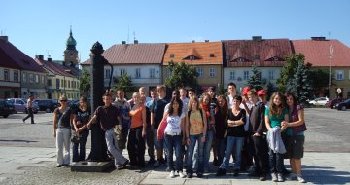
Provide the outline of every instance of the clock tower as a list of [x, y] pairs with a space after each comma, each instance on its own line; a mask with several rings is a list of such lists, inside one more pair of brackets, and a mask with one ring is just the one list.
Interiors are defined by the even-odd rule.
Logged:
[[66, 42], [66, 50], [64, 52], [64, 60], [63, 65], [67, 66], [72, 67], [78, 68], [78, 59], [79, 61], [78, 55], [78, 51], [76, 49], [77, 42], [76, 41], [73, 37], [72, 30], [72, 28], [70, 28], [70, 35]]

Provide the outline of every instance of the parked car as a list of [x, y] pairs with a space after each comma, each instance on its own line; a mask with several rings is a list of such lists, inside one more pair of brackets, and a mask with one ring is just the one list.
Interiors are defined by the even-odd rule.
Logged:
[[315, 105], [320, 105], [325, 106], [326, 104], [329, 100], [329, 98], [327, 97], [321, 97], [317, 98], [313, 99], [315, 100], [310, 100], [309, 103]]
[[14, 105], [12, 104], [8, 101], [4, 99], [0, 99], [0, 116], [4, 116], [2, 117], [6, 118], [11, 114], [15, 114], [16, 112]]
[[331, 100], [325, 105], [325, 106], [332, 109], [335, 108], [335, 105], [343, 101], [345, 101], [341, 98], [336, 98]]
[[48, 113], [53, 112], [55, 108], [59, 107], [58, 106], [58, 103], [57, 99], [35, 99], [34, 101], [37, 105], [38, 103], [39, 109], [40, 111], [44, 111]]
[[[21, 112], [28, 113], [27, 110], [26, 106], [26, 102], [27, 100], [23, 98], [8, 98], [7, 100], [12, 104], [16, 107], [15, 108], [16, 112]], [[34, 101], [33, 108], [33, 112], [34, 114], [38, 113], [39, 109], [39, 107]]]
[[345, 111], [345, 110], [350, 108], [350, 99], [348, 99], [335, 105], [335, 107], [337, 110], [341, 110]]

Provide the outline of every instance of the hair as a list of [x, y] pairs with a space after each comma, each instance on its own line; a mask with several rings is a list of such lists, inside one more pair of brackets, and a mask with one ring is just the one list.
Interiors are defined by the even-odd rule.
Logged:
[[206, 92], [204, 92], [204, 94], [203, 92], [200, 100], [201, 104], [204, 102], [204, 97], [207, 96], [209, 97], [209, 101], [208, 104], [209, 106], [212, 100], [211, 96]]
[[180, 97], [180, 93], [179, 90], [173, 90], [171, 95], [173, 98], [173, 94], [176, 93], [176, 96], [179, 97]]
[[238, 100], [236, 101], [242, 102], [242, 96], [238, 95], [236, 95], [232, 98], [235, 100]]
[[[282, 93], [278, 92], [274, 92], [271, 96], [270, 100], [270, 104], [269, 113], [271, 115], [281, 115], [283, 110], [286, 106], [285, 96]], [[273, 102], [273, 101], [276, 96], [279, 96], [281, 98], [281, 102], [280, 106], [275, 105]]]
[[199, 99], [196, 97], [192, 97], [194, 98], [190, 98], [188, 105], [188, 111], [192, 111], [192, 104], [193, 102], [197, 102], [197, 104], [196, 109], [199, 110]]
[[298, 102], [297, 98], [294, 93], [290, 92], [286, 92], [285, 94], [286, 100], [288, 96], [289, 97], [292, 97], [293, 101], [293, 105], [295, 111], [296, 110]]
[[223, 116], [226, 117], [228, 109], [227, 100], [225, 95], [220, 95], [217, 97], [217, 101], [219, 101], [221, 99], [224, 101], [224, 105], [221, 107], [222, 106], [218, 106], [220, 110], [221, 108], [222, 112], [222, 113], [226, 114]]
[[258, 96], [257, 91], [255, 89], [251, 89], [247, 94], [249, 95]]
[[[86, 107], [88, 107], [89, 106], [87, 97], [85, 96], [81, 96], [80, 99], [80, 101], [84, 101], [82, 102], [86, 103]], [[79, 105], [80, 108], [83, 108], [81, 107], [83, 106]]]
[[183, 102], [182, 101], [179, 97], [175, 96], [174, 98], [173, 96], [170, 102], [168, 113], [170, 115], [171, 115], [175, 112], [174, 111], [173, 105], [175, 101], [179, 104], [178, 112], [178, 116], [180, 117], [182, 113], [183, 106]]
[[103, 94], [102, 98], [107, 96], [112, 97], [111, 91], [108, 91], [108, 90]]
[[164, 85], [157, 85], [156, 89], [158, 90], [158, 89], [164, 92], [166, 91], [166, 86]]
[[236, 84], [232, 82], [230, 82], [231, 83], [228, 83], [227, 87], [230, 86], [234, 86], [232, 87], [236, 88]]

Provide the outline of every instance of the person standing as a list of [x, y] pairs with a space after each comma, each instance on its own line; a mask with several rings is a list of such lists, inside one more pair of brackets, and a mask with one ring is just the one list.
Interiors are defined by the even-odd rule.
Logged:
[[[184, 119], [181, 117], [183, 105], [182, 101], [179, 97], [175, 96], [171, 100], [168, 112], [162, 119], [166, 119], [167, 124], [164, 131], [164, 139], [168, 154], [167, 157], [167, 165], [170, 172], [169, 177], [174, 178], [175, 176], [175, 170], [177, 170], [180, 177], [183, 178], [187, 176], [183, 172], [183, 157], [182, 146], [184, 127]], [[175, 164], [175, 169], [174, 166], [173, 158], [174, 148], [175, 150], [176, 159]], [[160, 129], [157, 130], [157, 135], [159, 135], [161, 131]], [[163, 126], [159, 124], [159, 129]], [[161, 124], [165, 124], [163, 121]]]
[[229, 166], [229, 160], [233, 150], [235, 155], [234, 166], [234, 176], [237, 176], [239, 173], [241, 162], [241, 151], [243, 146], [245, 133], [244, 126], [244, 125], [246, 121], [246, 113], [245, 109], [240, 109], [240, 105], [242, 101], [242, 97], [237, 95], [235, 96], [234, 96], [231, 109], [228, 111], [227, 128], [227, 143], [226, 147], [225, 156], [222, 163], [219, 168], [216, 175], [221, 176], [226, 174], [226, 170]]
[[[53, 113], [53, 135], [56, 139], [57, 161], [57, 167], [65, 166], [69, 166], [70, 162], [70, 151], [71, 125], [73, 118], [73, 111], [67, 104], [67, 99], [65, 95], [62, 95], [59, 99], [60, 103], [60, 107], [56, 108]], [[65, 153], [62, 151], [65, 150]]]
[[35, 124], [34, 121], [33, 106], [34, 95], [32, 94], [30, 94], [28, 99], [27, 100], [26, 108], [27, 108], [28, 115], [24, 118], [23, 117], [22, 121], [24, 124], [25, 122], [28, 118], [31, 118], [31, 124]]
[[287, 153], [290, 158], [290, 162], [293, 173], [291, 175], [292, 179], [297, 179], [301, 183], [307, 183], [302, 176], [301, 169], [301, 158], [303, 157], [304, 147], [304, 141], [305, 139], [304, 132], [306, 129], [304, 118], [304, 110], [302, 106], [297, 104], [297, 100], [295, 95], [291, 93], [286, 93], [287, 104], [289, 111], [289, 118], [290, 122], [283, 122], [282, 124], [288, 126], [287, 133]]
[[[85, 161], [86, 155], [86, 146], [87, 138], [89, 134], [89, 131], [86, 124], [87, 124], [90, 118], [90, 108], [88, 107], [87, 98], [84, 96], [82, 96], [79, 101], [79, 106], [75, 113], [74, 114], [73, 122], [74, 130], [79, 138], [79, 142], [73, 143], [73, 162]], [[79, 150], [80, 147], [80, 152]]]
[[130, 161], [130, 165], [135, 166], [144, 167], [145, 165], [145, 142], [144, 138], [146, 137], [146, 131], [147, 127], [146, 120], [146, 112], [145, 105], [144, 105], [146, 97], [143, 95], [141, 100], [141, 97], [139, 93], [137, 93], [134, 100], [135, 105], [132, 108], [129, 113], [131, 120], [130, 132], [129, 132], [127, 148], [129, 156]]
[[105, 138], [108, 150], [112, 155], [114, 158], [115, 162], [115, 166], [119, 169], [121, 169], [125, 167], [129, 162], [128, 160], [123, 157], [122, 152], [116, 144], [116, 135], [114, 131], [115, 126], [120, 124], [121, 120], [118, 108], [112, 105], [112, 95], [108, 92], [106, 92], [103, 96], [103, 98], [104, 106], [99, 106], [95, 111], [93, 116], [89, 122], [88, 121], [87, 127], [89, 128], [94, 124], [97, 122], [103, 131], [105, 131]]
[[222, 164], [225, 155], [226, 145], [226, 136], [227, 122], [226, 124], [228, 111], [227, 105], [227, 101], [225, 96], [223, 95], [219, 95], [217, 98], [218, 107], [215, 112], [215, 126], [216, 134], [215, 132], [216, 143], [215, 141], [217, 152], [219, 165]]
[[232, 106], [233, 100], [233, 98], [236, 94], [236, 84], [235, 84], [232, 82], [230, 82], [227, 86], [227, 102], [228, 108], [229, 110]]
[[267, 134], [267, 138], [269, 149], [269, 160], [271, 176], [273, 182], [284, 182], [283, 173], [283, 164], [284, 158], [283, 154], [287, 152], [280, 133], [286, 129], [286, 125], [281, 124], [285, 121], [289, 123], [289, 116], [288, 111], [286, 107], [285, 98], [282, 93], [276, 92], [271, 95], [270, 101], [270, 107], [265, 109], [265, 115], [264, 117], [265, 121], [265, 125], [268, 131]]

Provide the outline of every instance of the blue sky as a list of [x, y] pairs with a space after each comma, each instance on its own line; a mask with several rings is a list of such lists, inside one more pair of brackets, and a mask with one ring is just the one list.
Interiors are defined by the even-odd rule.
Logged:
[[268, 38], [308, 39], [312, 36], [324, 36], [339, 40], [350, 47], [350, 1], [346, 0], [295, 0], [291, 1], [281, 0], [175, 0], [171, 1], [163, 0], [86, 0], [82, 1], [74, 0], [32, 0], [28, 1], [18, 0], [0, 0], [0, 27], [1, 35], [7, 35], [12, 43], [26, 54], [32, 57], [38, 54], [51, 55], [54, 60], [62, 60], [66, 41], [69, 35], [70, 24], [72, 25], [74, 38], [78, 41], [77, 48], [82, 61], [88, 59], [91, 47], [98, 40], [106, 49], [115, 44], [120, 44], [122, 40], [133, 42], [134, 36], [141, 43], [185, 42], [210, 40], [215, 41], [235, 39], [249, 39], [253, 36], [257, 35]]

